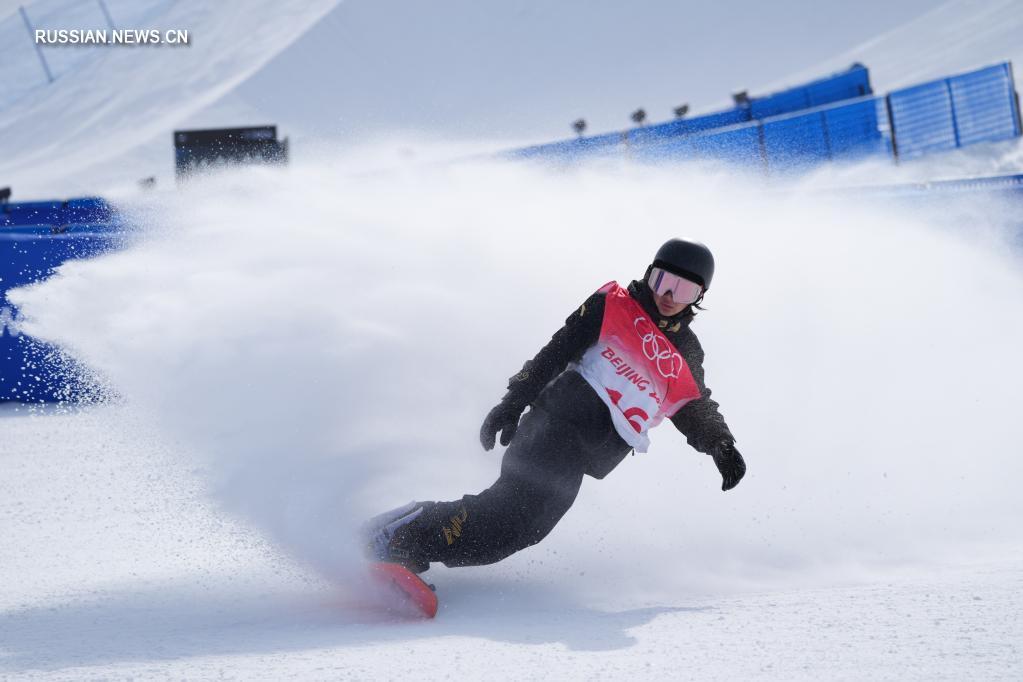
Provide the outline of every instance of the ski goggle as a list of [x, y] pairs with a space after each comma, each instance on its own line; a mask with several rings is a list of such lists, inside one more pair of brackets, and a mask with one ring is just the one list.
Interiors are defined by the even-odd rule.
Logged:
[[703, 290], [701, 285], [666, 271], [660, 268], [654, 267], [651, 271], [648, 281], [651, 290], [659, 296], [665, 296], [670, 290], [674, 302], [688, 305], [698, 300]]

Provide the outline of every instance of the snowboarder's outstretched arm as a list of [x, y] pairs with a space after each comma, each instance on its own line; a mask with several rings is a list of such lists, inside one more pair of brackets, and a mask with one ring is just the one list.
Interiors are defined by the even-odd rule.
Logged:
[[487, 451], [494, 447], [497, 433], [501, 432], [500, 444], [508, 445], [514, 435], [520, 417], [525, 408], [535, 400], [546, 385], [565, 370], [570, 362], [578, 360], [588, 347], [594, 344], [599, 337], [604, 308], [604, 294], [597, 291], [566, 319], [565, 324], [537, 354], [533, 359], [526, 362], [520, 371], [509, 379], [508, 391], [499, 405], [492, 409], [484, 421], [480, 435], [482, 445]]
[[670, 418], [672, 422], [686, 438], [689, 445], [697, 451], [711, 455], [723, 479], [722, 490], [728, 490], [735, 487], [745, 474], [746, 468], [744, 460], [734, 445], [735, 440], [719, 410], [719, 404], [711, 398], [711, 391], [706, 385], [703, 365], [704, 352], [695, 334], [688, 332], [679, 345], [701, 394], [700, 398], [687, 403]]

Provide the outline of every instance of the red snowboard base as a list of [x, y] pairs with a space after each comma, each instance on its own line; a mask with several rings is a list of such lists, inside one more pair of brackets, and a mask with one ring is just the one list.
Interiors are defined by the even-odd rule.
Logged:
[[417, 575], [402, 566], [392, 563], [379, 562], [370, 564], [368, 568], [370, 577], [374, 583], [381, 588], [382, 595], [388, 603], [389, 610], [398, 611], [413, 617], [424, 618], [434, 618], [438, 608], [438, 600], [431, 587]]

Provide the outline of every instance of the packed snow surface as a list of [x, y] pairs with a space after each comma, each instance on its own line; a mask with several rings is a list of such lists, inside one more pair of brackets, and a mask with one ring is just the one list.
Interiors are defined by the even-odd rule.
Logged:
[[[836, 581], [828, 586], [734, 592], [664, 591], [659, 598], [637, 598], [630, 587], [591, 600], [577, 591], [578, 584], [608, 571], [598, 564], [579, 568], [580, 578], [551, 580], [540, 563], [445, 572], [436, 578], [443, 608], [434, 622], [396, 622], [346, 608], [334, 587], [302, 572], [251, 533], [211, 511], [180, 460], [151, 445], [141, 448], [120, 412], [102, 410], [86, 414], [29, 418], [0, 413], [0, 426], [21, 445], [0, 455], [5, 473], [0, 504], [6, 520], [0, 546], [4, 553], [0, 599], [0, 677], [7, 679], [354, 679], [659, 679], [900, 680], [1019, 679], [1023, 559], [1004, 557], [953, 568], [934, 564], [923, 570], [890, 570], [873, 581]], [[680, 574], [701, 560], [674, 546], [666, 555]], [[646, 563], [632, 569], [649, 580], [664, 568]]]

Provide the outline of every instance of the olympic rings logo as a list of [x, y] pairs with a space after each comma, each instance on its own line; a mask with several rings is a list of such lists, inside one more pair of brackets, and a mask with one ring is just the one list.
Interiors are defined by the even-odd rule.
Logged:
[[659, 372], [662, 376], [669, 379], [678, 378], [682, 370], [683, 360], [678, 352], [670, 348], [661, 348], [661, 338], [648, 320], [641, 316], [634, 319], [634, 326], [642, 341], [643, 352], [647, 359], [654, 361]]

